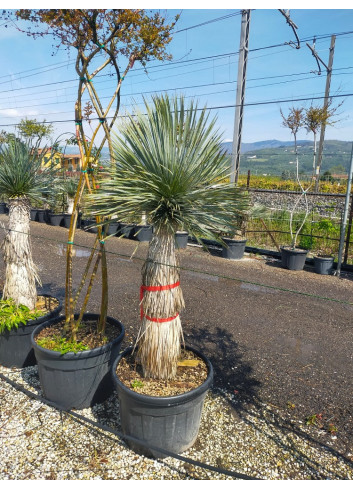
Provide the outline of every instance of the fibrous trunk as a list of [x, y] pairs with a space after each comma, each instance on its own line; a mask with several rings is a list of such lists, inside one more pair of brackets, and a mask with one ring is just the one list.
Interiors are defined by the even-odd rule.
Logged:
[[18, 304], [22, 304], [26, 306], [31, 310], [35, 308], [37, 299], [36, 280], [39, 281], [35, 265], [33, 264], [30, 240], [30, 205], [28, 199], [9, 199], [9, 229], [7, 233], [3, 244], [4, 260], [6, 268], [5, 275], [5, 282], [3, 292], [3, 299], [12, 298]]
[[182, 328], [179, 314], [185, 305], [179, 283], [180, 271], [178, 267], [175, 251], [174, 235], [166, 232], [156, 232], [149, 245], [148, 256], [142, 271], [142, 278], [143, 284], [142, 288], [143, 298], [141, 305], [141, 327], [138, 339], [138, 356], [143, 368], [145, 377], [168, 379], [175, 377], [180, 353], [182, 337]]

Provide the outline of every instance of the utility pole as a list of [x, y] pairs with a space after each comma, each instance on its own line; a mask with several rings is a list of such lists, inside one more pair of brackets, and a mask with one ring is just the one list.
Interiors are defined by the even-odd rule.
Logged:
[[[246, 10], [242, 10], [241, 28], [239, 54], [236, 98], [235, 117], [233, 138], [231, 166], [230, 183], [238, 183], [239, 174], [240, 158], [244, 104], [245, 95], [246, 75], [248, 55], [250, 20], [251, 9]], [[298, 28], [294, 22], [290, 18], [290, 10], [277, 9], [285, 18], [287, 23], [292, 29], [296, 38], [296, 42], [291, 41], [285, 44], [287, 44], [297, 49], [300, 49], [300, 41], [296, 31]]]
[[[332, 34], [330, 49], [328, 66], [322, 61], [317, 54], [314, 47], [313, 48], [307, 44], [318, 63], [320, 69], [319, 61], [325, 66], [327, 74], [326, 81], [325, 94], [324, 109], [328, 110], [327, 109], [329, 104], [329, 99], [331, 79], [333, 62], [335, 45], [336, 36]], [[320, 131], [320, 137], [316, 170], [315, 171], [315, 192], [318, 192], [319, 186], [319, 179], [322, 160], [323, 148], [324, 141], [325, 135], [325, 130], [326, 124], [322, 123]]]
[[248, 55], [250, 21], [251, 9], [248, 10], [242, 10], [241, 28], [239, 54], [238, 69], [237, 84], [236, 101], [234, 127], [232, 153], [231, 173], [230, 178], [231, 183], [238, 183], [240, 158], [242, 129], [246, 79], [246, 74]]

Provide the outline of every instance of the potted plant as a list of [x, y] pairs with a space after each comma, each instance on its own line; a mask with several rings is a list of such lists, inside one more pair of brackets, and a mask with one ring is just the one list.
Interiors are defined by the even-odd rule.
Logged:
[[243, 214], [239, 214], [238, 218], [236, 219], [235, 226], [237, 227], [237, 231], [233, 234], [228, 233], [223, 233], [222, 238], [224, 243], [222, 247], [222, 258], [237, 260], [243, 258], [244, 253], [247, 240], [246, 237], [246, 216], [244, 212]]
[[[119, 112], [120, 104], [120, 90], [123, 82], [136, 60], [143, 64], [152, 59], [162, 60], [170, 58], [165, 49], [171, 40], [171, 33], [175, 23], [168, 23], [162, 15], [141, 9], [22, 9], [14, 11], [7, 11], [6, 15], [25, 20], [29, 25], [44, 26], [39, 35], [36, 29], [27, 28], [26, 33], [34, 38], [46, 34], [53, 36], [60, 45], [76, 53], [75, 66], [78, 78], [78, 94], [75, 106], [75, 136], [80, 154], [81, 165], [77, 183], [66, 249], [65, 315], [47, 323], [45, 327], [36, 329], [31, 337], [38, 364], [39, 377], [44, 396], [66, 408], [84, 408], [96, 401], [99, 390], [106, 397], [113, 388], [111, 378], [107, 373], [118, 352], [124, 331], [123, 325], [118, 320], [110, 321], [108, 314], [108, 271], [105, 244], [106, 230], [109, 218], [103, 224], [101, 218], [96, 218], [96, 224], [102, 224], [99, 228], [77, 292], [73, 292], [73, 258], [77, 222], [84, 192], [94, 194], [98, 188], [101, 173], [98, 164], [102, 149], [106, 143], [111, 156], [111, 131]], [[95, 85], [95, 76], [101, 76], [105, 69], [112, 69], [116, 78], [114, 90], [105, 108]], [[99, 314], [87, 316], [86, 309], [99, 267], [101, 272], [101, 302]], [[123, 69], [118, 61], [119, 53], [127, 62]], [[83, 290], [85, 294], [78, 309], [78, 300]], [[98, 139], [98, 147], [93, 146]]]
[[[332, 118], [341, 104], [335, 108], [330, 108], [331, 100], [328, 104], [326, 101], [323, 107], [317, 107], [311, 106], [307, 109], [301, 108], [291, 108], [287, 117], [280, 111], [282, 118], [282, 125], [290, 130], [294, 138], [294, 146], [296, 158], [296, 181], [300, 189], [300, 192], [290, 212], [290, 219], [289, 223], [290, 227], [291, 243], [290, 247], [281, 247], [282, 261], [282, 265], [286, 268], [293, 270], [302, 270], [304, 266], [308, 251], [296, 247], [299, 234], [305, 223], [309, 212], [309, 208], [307, 194], [314, 184], [319, 174], [320, 168], [317, 164], [316, 144], [319, 131], [326, 125], [334, 125]], [[313, 170], [311, 178], [305, 190], [299, 176], [299, 161], [297, 139], [297, 134], [302, 127], [305, 127], [308, 133], [312, 131], [314, 140], [313, 161]], [[294, 216], [299, 206], [303, 201], [305, 210], [303, 216], [294, 230]]]
[[56, 183], [52, 186], [49, 198], [49, 207], [50, 207], [48, 215], [49, 219], [49, 223], [54, 226], [59, 226], [63, 225], [65, 213], [64, 214], [66, 204], [65, 200], [65, 196], [62, 189], [59, 178]]
[[[119, 398], [122, 427], [124, 433], [176, 452], [181, 452], [193, 444], [197, 436], [203, 400], [212, 382], [212, 366], [202, 353], [182, 347], [182, 331], [180, 313], [185, 306], [180, 284], [180, 271], [175, 246], [175, 232], [181, 228], [199, 239], [202, 235], [219, 240], [215, 233], [219, 226], [233, 230], [234, 216], [248, 206], [247, 198], [240, 189], [224, 182], [227, 171], [227, 159], [220, 146], [221, 138], [214, 128], [215, 120], [210, 121], [205, 108], [199, 112], [196, 104], [192, 102], [186, 108], [183, 97], [172, 99], [166, 96], [154, 97], [152, 105], [145, 102], [145, 114], [136, 110], [136, 115], [127, 117], [120, 126], [114, 152], [115, 164], [109, 171], [109, 177], [103, 180], [98, 191], [88, 199], [90, 212], [102, 218], [115, 214], [124, 221], [133, 223], [144, 211], [154, 228], [154, 233], [148, 247], [147, 257], [142, 269], [141, 302], [141, 325], [134, 349], [127, 350], [114, 362], [113, 373]], [[184, 374], [188, 361], [198, 368], [196, 387], [177, 394], [172, 389], [178, 376]], [[159, 454], [129, 442], [134, 449], [146, 455], [159, 456]], [[135, 392], [146, 384], [147, 391]], [[130, 377], [137, 370], [141, 378]]]
[[[313, 185], [313, 179], [305, 190], [299, 176], [299, 162], [297, 140], [297, 135], [299, 131], [304, 125], [304, 108], [291, 108], [287, 117], [280, 110], [283, 121], [282, 125], [287, 128], [289, 128], [294, 138], [294, 145], [296, 161], [296, 181], [300, 189], [300, 192], [290, 212], [289, 226], [290, 228], [291, 243], [289, 247], [281, 246], [281, 258], [283, 267], [293, 270], [302, 270], [304, 266], [308, 251], [296, 247], [299, 234], [305, 223], [309, 212], [307, 193]], [[304, 201], [305, 209], [301, 222], [294, 228], [293, 224], [294, 220], [294, 216], [298, 207], [302, 201]]]
[[44, 193], [46, 193], [55, 179], [55, 172], [51, 169], [42, 169], [42, 152], [38, 151], [40, 139], [35, 146], [31, 146], [17, 138], [13, 138], [0, 146], [0, 192], [7, 196], [9, 209], [8, 228], [2, 247], [5, 265], [5, 279], [0, 306], [0, 363], [5, 366], [13, 366], [22, 367], [35, 363], [31, 343], [31, 334], [37, 325], [60, 313], [61, 305], [59, 300], [42, 294], [38, 296], [35, 282], [40, 282], [36, 267], [33, 262], [30, 239], [30, 200], [40, 202]]
[[[71, 220], [74, 207], [74, 199], [76, 194], [77, 186], [77, 179], [73, 178], [64, 178], [63, 185], [63, 190], [65, 202], [64, 225], [68, 230], [70, 228]], [[79, 228], [81, 224], [80, 221], [80, 215], [77, 221], [77, 225]]]

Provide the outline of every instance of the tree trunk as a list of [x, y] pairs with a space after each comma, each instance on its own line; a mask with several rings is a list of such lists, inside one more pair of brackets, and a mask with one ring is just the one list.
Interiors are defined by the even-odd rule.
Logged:
[[39, 281], [36, 268], [33, 262], [30, 241], [30, 202], [26, 199], [9, 199], [9, 229], [5, 237], [3, 244], [4, 260], [6, 268], [5, 273], [5, 281], [3, 295], [4, 299], [12, 298], [18, 304], [26, 305], [31, 310], [35, 308], [37, 299], [36, 280]]
[[148, 256], [142, 271], [143, 288], [142, 286], [143, 298], [141, 305], [142, 323], [137, 341], [138, 347], [138, 356], [143, 368], [144, 376], [161, 379], [167, 379], [175, 377], [177, 368], [177, 363], [180, 356], [181, 342], [183, 338], [179, 313], [185, 307], [181, 288], [178, 284], [180, 276], [175, 249], [174, 236], [164, 232], [157, 232], [153, 237], [149, 245]]

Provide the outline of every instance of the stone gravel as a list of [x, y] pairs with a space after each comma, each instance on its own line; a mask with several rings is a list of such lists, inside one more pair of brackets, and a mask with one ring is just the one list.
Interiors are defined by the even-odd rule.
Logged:
[[[271, 405], [263, 403], [242, 410], [241, 417], [236, 410], [237, 393], [219, 389], [211, 390], [205, 400], [199, 435], [195, 445], [182, 454], [190, 461], [181, 461], [171, 456], [159, 461], [138, 455], [128, 447], [120, 437], [91, 425], [85, 421], [78, 420], [69, 414], [55, 409], [36, 399], [35, 401], [0, 378], [0, 480], [7, 480], [175, 480], [231, 480], [237, 477], [215, 472], [212, 467], [259, 479], [274, 480], [294, 479], [299, 480], [351, 480], [353, 476], [352, 453], [343, 457], [329, 447], [335, 435], [316, 433], [316, 438], [325, 436], [321, 444], [313, 440], [312, 433], [317, 427], [303, 425], [300, 429], [292, 429], [280, 422], [281, 413]], [[118, 398], [114, 393], [108, 400], [91, 408], [78, 411], [80, 415], [117, 431], [121, 431]], [[3, 375], [32, 392], [41, 395], [37, 366], [19, 369], [0, 367], [0, 371]], [[196, 466], [194, 460], [212, 466], [208, 469]]]

